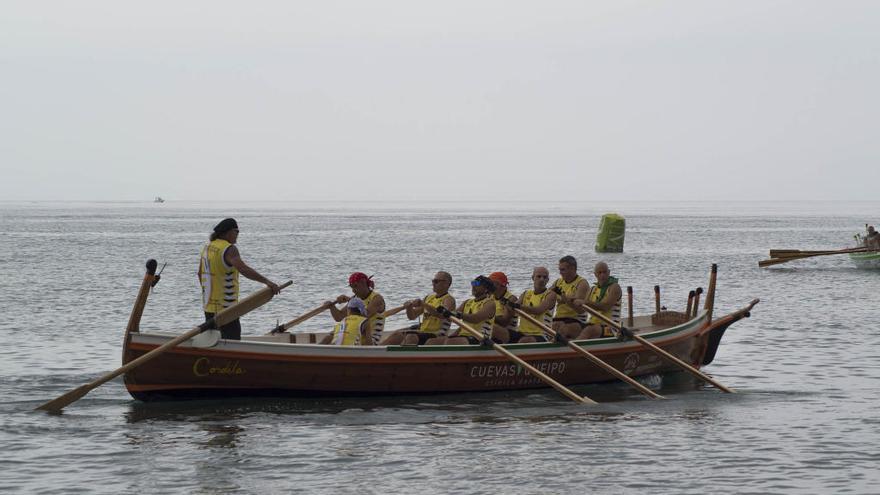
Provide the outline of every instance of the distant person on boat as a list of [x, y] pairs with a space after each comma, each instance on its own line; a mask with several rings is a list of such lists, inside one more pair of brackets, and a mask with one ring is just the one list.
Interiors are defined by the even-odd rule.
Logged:
[[880, 250], [880, 233], [877, 232], [873, 226], [867, 226], [867, 233], [866, 237], [864, 241], [864, 245], [869, 249]]
[[[239, 230], [237, 223], [233, 218], [226, 218], [215, 226], [208, 242], [201, 250], [198, 276], [202, 291], [203, 307], [206, 319], [210, 319], [218, 312], [236, 303], [239, 296], [239, 272], [247, 278], [266, 285], [277, 295], [280, 291], [279, 286], [263, 276], [243, 261], [236, 246]], [[220, 328], [223, 339], [241, 340], [241, 326], [238, 318]]]
[[[620, 322], [622, 291], [616, 278], [610, 275], [610, 269], [605, 262], [598, 262], [593, 269], [597, 282], [590, 291], [585, 305], [597, 311], [616, 322]], [[612, 330], [598, 318], [591, 315], [586, 328], [579, 335], [578, 339], [588, 339], [613, 336]]]
[[515, 333], [518, 325], [518, 319], [515, 313], [510, 306], [501, 302], [504, 299], [510, 301], [516, 301], [517, 297], [508, 290], [509, 283], [506, 274], [502, 272], [493, 272], [488, 277], [494, 284], [493, 298], [495, 302], [496, 308], [492, 334], [493, 341], [497, 343], [506, 343], [511, 342], [511, 332]]
[[[487, 277], [481, 275], [471, 281], [472, 293], [474, 297], [465, 301], [458, 307], [457, 312], [461, 315], [460, 318], [472, 328], [482, 334], [483, 342], [489, 342], [491, 338], [496, 308], [495, 301], [492, 294], [495, 289], [493, 282]], [[479, 344], [481, 341], [462, 329], [458, 329], [445, 339], [444, 344], [449, 345], [458, 345]]]
[[568, 339], [576, 339], [587, 325], [588, 315], [583, 307], [589, 291], [589, 283], [577, 273], [577, 260], [571, 255], [562, 257], [559, 261], [559, 269], [560, 277], [554, 282], [552, 289], [557, 293], [557, 304], [553, 321], [553, 330]]
[[[367, 309], [363, 300], [357, 297], [353, 297], [347, 300], [345, 311], [345, 316], [336, 324], [332, 333], [324, 337], [320, 343], [324, 345], [330, 344], [335, 345], [360, 345], [361, 341], [366, 335], [368, 328]], [[328, 300], [325, 304], [329, 308], [335, 309], [334, 302]]]
[[[383, 297], [374, 290], [374, 283], [371, 278], [361, 272], [356, 272], [351, 274], [348, 281], [354, 295], [362, 300], [366, 307], [366, 315], [368, 322], [366, 338], [361, 340], [361, 345], [378, 345], [381, 339], [384, 328], [385, 318], [383, 314], [385, 310], [385, 302]], [[340, 322], [347, 316], [347, 311], [339, 309], [332, 303], [329, 308], [335, 321]], [[340, 295], [335, 302], [337, 304], [349, 301], [350, 297], [346, 295]]]
[[438, 271], [431, 281], [433, 292], [422, 299], [414, 299], [404, 303], [407, 318], [413, 320], [422, 317], [417, 330], [406, 330], [393, 333], [386, 338], [382, 345], [430, 345], [443, 344], [449, 332], [452, 322], [435, 311], [438, 306], [442, 306], [451, 311], [455, 311], [455, 300], [448, 292], [452, 282], [452, 278], [450, 274], [444, 271]]
[[[553, 311], [556, 305], [557, 294], [548, 288], [549, 278], [549, 270], [544, 266], [534, 268], [532, 276], [533, 288], [525, 291], [519, 297], [518, 302], [522, 311], [528, 313], [547, 326], [552, 328], [553, 318]], [[511, 334], [511, 342], [519, 343], [546, 342], [547, 340], [543, 329], [525, 318], [519, 318], [519, 328]]]

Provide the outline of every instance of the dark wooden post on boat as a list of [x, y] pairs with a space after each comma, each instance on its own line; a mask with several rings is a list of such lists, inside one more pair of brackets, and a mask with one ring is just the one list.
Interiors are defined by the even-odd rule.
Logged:
[[695, 297], [695, 291], [691, 290], [688, 295], [688, 300], [686, 308], [685, 314], [688, 319], [690, 318], [693, 306], [693, 302]]
[[659, 316], [661, 308], [660, 301], [660, 288], [659, 284], [654, 286], [655, 298], [655, 313], [658, 317]]
[[693, 317], [697, 316], [699, 312], [700, 297], [703, 292], [703, 288], [702, 287], [698, 287], [695, 291], [695, 297], [693, 311]]
[[627, 286], [628, 306], [628, 326], [633, 326], [634, 317], [633, 316], [633, 290], [632, 286]]
[[157, 263], [155, 259], [149, 259], [146, 263], [146, 272], [142, 281], [126, 330], [126, 334], [139, 332], [139, 325], [148, 296], [150, 289], [158, 279], [156, 273]]
[[709, 285], [706, 298], [705, 305], [706, 310], [708, 314], [707, 319], [707, 323], [711, 323], [712, 319], [712, 315], [714, 307], [715, 292], [717, 273], [717, 264], [712, 264]]

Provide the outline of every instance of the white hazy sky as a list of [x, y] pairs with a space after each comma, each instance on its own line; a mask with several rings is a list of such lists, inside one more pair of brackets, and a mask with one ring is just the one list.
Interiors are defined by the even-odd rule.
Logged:
[[3, 1], [0, 21], [0, 200], [150, 200], [157, 194], [172, 200], [517, 199], [541, 200], [814, 199], [877, 200], [880, 100], [880, 2], [872, 1], [485, 1], [168, 1]]

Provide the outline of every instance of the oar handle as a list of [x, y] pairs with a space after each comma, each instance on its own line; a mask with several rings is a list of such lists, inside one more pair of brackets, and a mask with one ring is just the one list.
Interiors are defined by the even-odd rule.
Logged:
[[[567, 397], [576, 402], [581, 403], [596, 404], [590, 399], [579, 395], [542, 372], [525, 361], [497, 344], [493, 343], [492, 346], [496, 351], [504, 355], [521, 366], [540, 379]], [[483, 335], [459, 318], [449, 315], [449, 319], [472, 336], [479, 339], [484, 339]]]
[[635, 334], [618, 323], [612, 320], [603, 314], [585, 305], [585, 309], [594, 316], [608, 324], [617, 332], [621, 332], [658, 354], [666, 358], [697, 377], [715, 386], [721, 390], [728, 393], [733, 393], [732, 390], [724, 386], [705, 374], [688, 364], [640, 336]]
[[383, 317], [387, 318], [396, 314], [406, 309], [406, 305], [400, 305], [400, 306], [387, 310], [383, 313]]
[[[662, 399], [664, 397], [652, 391], [632, 378], [602, 360], [593, 354], [571, 341], [567, 341], [567, 346], [581, 354], [589, 360], [607, 372], [629, 384], [647, 396], [657, 399]], [[517, 314], [541, 328], [551, 336], [555, 336], [556, 332], [550, 327], [544, 324], [526, 312], [518, 308], [514, 308]]]

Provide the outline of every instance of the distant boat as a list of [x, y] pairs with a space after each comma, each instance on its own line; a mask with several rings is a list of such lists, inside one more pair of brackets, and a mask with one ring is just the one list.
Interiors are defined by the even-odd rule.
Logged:
[[154, 200], [154, 203], [164, 203], [165, 201], [164, 199], [159, 196], [156, 196]]

